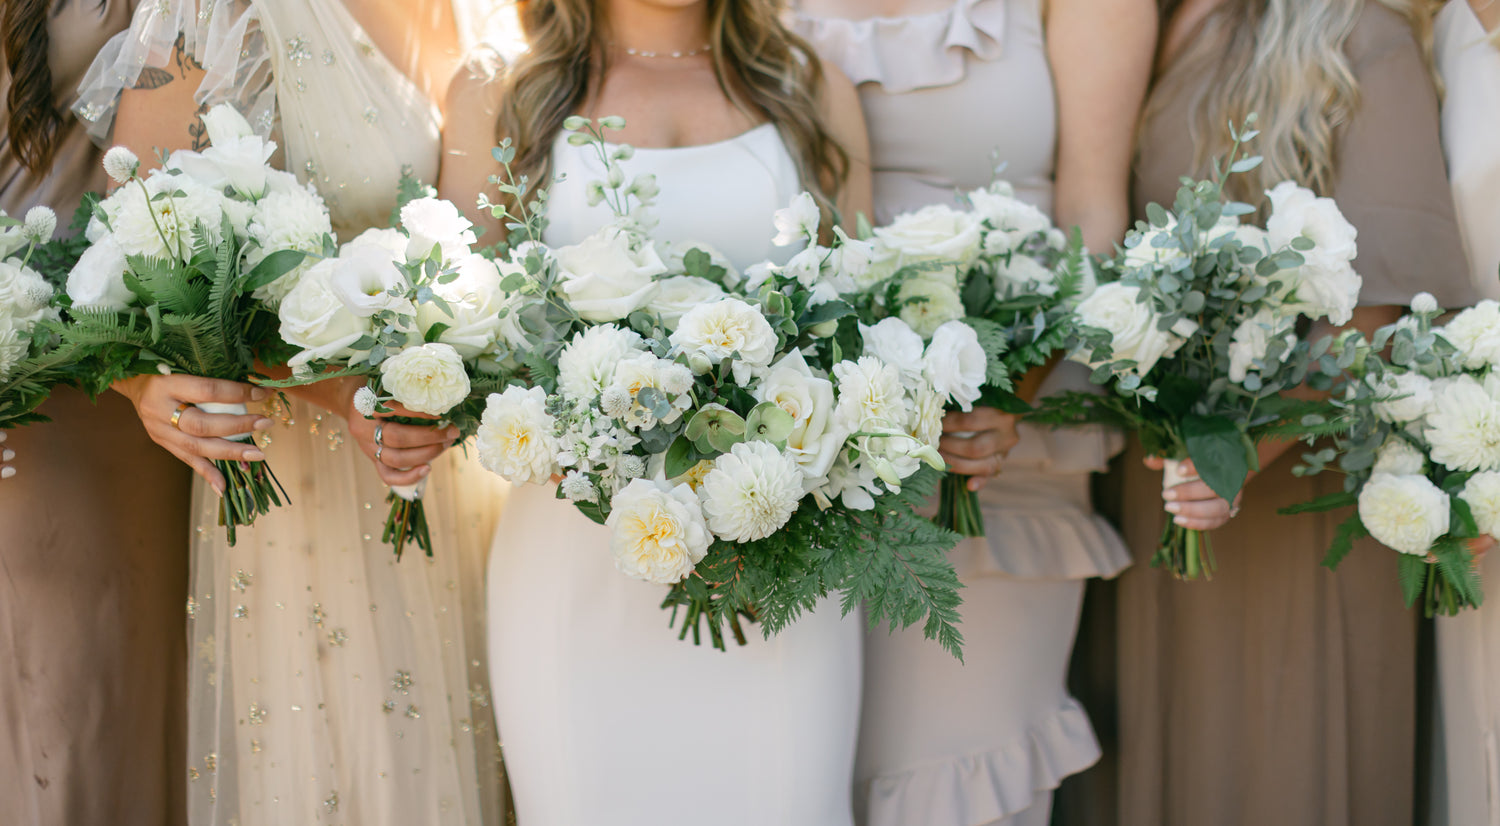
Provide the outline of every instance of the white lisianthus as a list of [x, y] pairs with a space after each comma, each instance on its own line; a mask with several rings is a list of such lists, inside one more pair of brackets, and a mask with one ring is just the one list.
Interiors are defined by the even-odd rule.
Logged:
[[787, 453], [801, 468], [807, 482], [811, 483], [825, 476], [843, 449], [848, 433], [834, 424], [835, 394], [832, 382], [812, 372], [800, 351], [794, 350], [779, 360], [756, 386], [754, 396], [757, 402], [772, 402], [793, 418], [793, 428], [787, 439]]
[[404, 276], [397, 267], [396, 260], [385, 250], [373, 244], [343, 249], [332, 270], [329, 286], [351, 312], [362, 317], [369, 317], [386, 310], [407, 314], [413, 313], [415, 309], [406, 295], [409, 286]]
[[111, 311], [125, 310], [134, 300], [134, 295], [125, 284], [124, 277], [127, 267], [126, 255], [112, 236], [106, 236], [86, 249], [69, 273], [65, 290], [77, 308]]
[[1469, 507], [1480, 533], [1491, 536], [1500, 536], [1500, 472], [1487, 471], [1474, 474], [1468, 481], [1459, 496]]
[[172, 257], [185, 261], [191, 258], [197, 226], [202, 224], [211, 241], [218, 242], [225, 199], [223, 195], [183, 175], [172, 175], [156, 170], [140, 183], [122, 187], [99, 204], [106, 214], [114, 238], [126, 254], [161, 258]]
[[1287, 248], [1296, 237], [1305, 236], [1315, 244], [1314, 249], [1301, 253], [1305, 263], [1295, 271], [1292, 280], [1296, 301], [1293, 309], [1311, 318], [1326, 317], [1336, 326], [1347, 323], [1357, 302], [1362, 281], [1351, 265], [1357, 254], [1357, 229], [1344, 218], [1333, 199], [1316, 196], [1313, 192], [1290, 181], [1283, 181], [1267, 193], [1273, 210], [1266, 224], [1267, 238], [1273, 248]]
[[367, 317], [358, 316], [349, 309], [332, 288], [333, 274], [338, 265], [337, 259], [325, 259], [309, 269], [282, 301], [277, 311], [280, 322], [280, 335], [284, 341], [303, 350], [289, 360], [289, 366], [296, 368], [314, 360], [331, 360], [354, 354], [352, 347], [359, 339], [374, 332]]
[[611, 550], [617, 569], [628, 576], [656, 584], [672, 585], [687, 577], [704, 557], [712, 540], [697, 497], [686, 483], [673, 486], [666, 482], [636, 478], [612, 497], [606, 525], [611, 529]]
[[132, 151], [123, 146], [115, 146], [108, 150], [103, 157], [103, 166], [108, 177], [117, 183], [122, 184], [126, 183], [135, 176], [139, 168], [139, 159]]
[[659, 282], [659, 290], [646, 308], [659, 316], [664, 327], [669, 331], [676, 329], [683, 315], [696, 306], [717, 301], [727, 295], [720, 286], [703, 278], [688, 276], [678, 276], [663, 279]]
[[465, 400], [470, 393], [471, 385], [462, 358], [452, 346], [440, 343], [426, 343], [421, 345], [407, 348], [382, 362], [380, 366], [383, 387], [402, 405], [414, 412], [437, 416], [446, 414]]
[[745, 542], [767, 538], [785, 524], [796, 510], [803, 493], [803, 473], [799, 464], [770, 443], [761, 441], [735, 443], [729, 453], [720, 455], [714, 462], [714, 468], [707, 473], [698, 492], [708, 526], [716, 536], [729, 541]]
[[1361, 490], [1358, 499], [1358, 511], [1361, 521], [1374, 538], [1394, 550], [1413, 555], [1426, 555], [1437, 540], [1448, 531], [1450, 519], [1450, 499], [1445, 493], [1424, 476], [1377, 474], [1371, 477]]
[[310, 189], [270, 192], [256, 204], [248, 225], [248, 235], [258, 244], [246, 255], [245, 268], [252, 269], [270, 253], [281, 250], [296, 250], [311, 254], [295, 268], [255, 291], [254, 297], [274, 308], [296, 284], [302, 275], [317, 261], [316, 254], [322, 250], [322, 240], [325, 235], [332, 236], [333, 232], [329, 213], [320, 196]]
[[1460, 312], [1438, 332], [1457, 349], [1460, 363], [1466, 368], [1477, 369], [1489, 366], [1500, 366], [1500, 304], [1493, 300], [1485, 300]]
[[840, 427], [850, 432], [865, 430], [889, 430], [902, 428], [907, 417], [906, 401], [899, 369], [872, 356], [862, 356], [856, 361], [845, 360], [833, 366], [833, 370], [838, 396], [834, 419]]
[[447, 283], [438, 282], [432, 285], [433, 293], [445, 301], [451, 314], [435, 302], [424, 302], [417, 306], [416, 317], [419, 330], [425, 339], [433, 328], [440, 324], [446, 326], [433, 340], [450, 345], [465, 359], [474, 359], [491, 350], [500, 337], [504, 320], [500, 314], [509, 298], [500, 288], [501, 276], [495, 263], [478, 254], [470, 254], [451, 260], [458, 276]]
[[921, 379], [924, 368], [923, 356], [924, 350], [923, 338], [908, 324], [898, 317], [888, 317], [872, 326], [858, 325], [865, 354], [874, 356], [887, 364], [893, 365], [899, 370], [904, 381], [912, 385]]
[[577, 244], [558, 248], [552, 253], [559, 267], [560, 289], [573, 308], [584, 320], [598, 323], [615, 321], [648, 304], [654, 297], [658, 288], [655, 277], [667, 271], [651, 242], [645, 240], [637, 247], [632, 245], [630, 236], [614, 227], [606, 227]]
[[1012, 195], [987, 189], [981, 189], [969, 193], [969, 200], [978, 214], [984, 219], [992, 230], [985, 235], [984, 244], [988, 254], [1001, 254], [1014, 250], [1034, 234], [1052, 229], [1051, 219], [1036, 206], [1019, 200]]
[[597, 397], [612, 383], [615, 365], [644, 351], [641, 337], [633, 331], [607, 324], [590, 327], [570, 341], [562, 351], [558, 360], [558, 390], [564, 397], [576, 402], [590, 402]]
[[1382, 446], [1377, 453], [1372, 472], [1396, 475], [1416, 475], [1424, 472], [1427, 458], [1421, 451], [1404, 439], [1392, 435]]
[[442, 260], [449, 261], [466, 256], [477, 239], [472, 225], [451, 202], [435, 198], [420, 198], [409, 202], [400, 209], [401, 224], [409, 236], [405, 253], [407, 261], [418, 261], [426, 258], [438, 246]]
[[1383, 382], [1376, 386], [1377, 400], [1372, 409], [1382, 421], [1394, 423], [1416, 422], [1422, 419], [1433, 409], [1434, 395], [1433, 381], [1417, 373], [1386, 374]]
[[935, 331], [923, 357], [925, 375], [935, 391], [958, 405], [962, 411], [968, 412], [979, 398], [987, 373], [987, 356], [974, 329], [962, 321], [952, 321], [944, 324]]
[[1044, 296], [1050, 296], [1057, 293], [1056, 274], [1032, 257], [1018, 253], [1010, 256], [1009, 261], [998, 261], [996, 267], [995, 291], [998, 299], [1006, 299], [1013, 285]]
[[1140, 301], [1140, 288], [1116, 282], [1100, 286], [1087, 298], [1080, 303], [1076, 311], [1080, 325], [1104, 330], [1111, 335], [1112, 359], [1135, 361], [1133, 372], [1144, 377], [1161, 358], [1171, 357], [1196, 330], [1196, 324], [1185, 318], [1171, 330], [1163, 331], [1158, 328], [1158, 316], [1148, 303]]
[[359, 414], [365, 417], [372, 417], [378, 408], [378, 398], [374, 391], [367, 385], [363, 385], [356, 390], [352, 400], [352, 405]]
[[1279, 338], [1284, 341], [1286, 347], [1282, 355], [1283, 359], [1295, 344], [1295, 317], [1277, 314], [1271, 307], [1264, 307], [1253, 316], [1243, 321], [1234, 331], [1229, 348], [1230, 363], [1229, 378], [1236, 383], [1242, 383], [1255, 363], [1265, 359], [1272, 341]]
[[668, 337], [674, 352], [686, 355], [693, 364], [716, 365], [733, 356], [732, 368], [736, 381], [743, 386], [749, 383], [751, 376], [770, 364], [777, 348], [777, 335], [760, 310], [739, 299], [730, 297], [713, 303], [697, 306], [682, 316], [677, 329]]
[[902, 305], [898, 316], [924, 338], [929, 338], [942, 324], [961, 318], [964, 313], [962, 301], [956, 288], [950, 283], [951, 279], [924, 275], [905, 279], [897, 293], [897, 299]]
[[821, 220], [821, 213], [812, 195], [804, 191], [795, 196], [788, 206], [773, 213], [773, 224], [777, 233], [771, 242], [777, 246], [789, 246], [802, 241], [815, 242], [818, 236], [818, 231]]
[[1434, 387], [1433, 411], [1427, 416], [1428, 429], [1426, 433], [1433, 460], [1454, 471], [1473, 470], [1500, 470], [1500, 403], [1473, 377], [1465, 375], [1441, 382]]
[[782, 269], [782, 277], [794, 279], [804, 287], [811, 289], [821, 281], [823, 264], [831, 252], [829, 248], [816, 245], [810, 245], [792, 257]]
[[547, 411], [545, 391], [539, 387], [522, 388], [510, 385], [504, 392], [489, 395], [476, 438], [477, 452], [481, 466], [515, 484], [544, 484], [559, 470], [556, 458], [559, 451], [555, 433], [556, 421]]
[[889, 225], [875, 229], [875, 235], [884, 247], [899, 254], [901, 266], [914, 263], [932, 261], [952, 262], [960, 271], [967, 270], [981, 249], [983, 228], [981, 220], [977, 215], [940, 204], [933, 204], [915, 211], [899, 215]]

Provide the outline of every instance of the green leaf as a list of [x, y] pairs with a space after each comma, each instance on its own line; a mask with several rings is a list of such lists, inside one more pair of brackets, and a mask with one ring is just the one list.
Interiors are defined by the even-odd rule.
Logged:
[[1428, 572], [1429, 566], [1423, 557], [1404, 553], [1398, 553], [1398, 575], [1405, 603], [1408, 608], [1412, 607], [1421, 596]]
[[700, 459], [691, 441], [684, 436], [680, 436], [675, 439], [665, 455], [665, 461], [664, 472], [667, 479], [674, 479], [683, 475], [696, 466]]
[[1337, 528], [1332, 542], [1321, 564], [1331, 570], [1336, 569], [1340, 562], [1352, 550], [1354, 542], [1368, 536], [1368, 532], [1359, 516], [1355, 514], [1340, 524]]
[[1240, 429], [1232, 422], [1224, 417], [1190, 415], [1182, 420], [1181, 431], [1188, 453], [1199, 475], [1212, 490], [1228, 502], [1234, 502], [1249, 471], [1249, 465]]
[[446, 323], [438, 322], [430, 326], [424, 334], [424, 343], [436, 343], [449, 327]]
[[1278, 509], [1278, 514], [1285, 515], [1325, 512], [1357, 505], [1358, 497], [1355, 492], [1336, 492], [1322, 496], [1310, 501], [1289, 506]]

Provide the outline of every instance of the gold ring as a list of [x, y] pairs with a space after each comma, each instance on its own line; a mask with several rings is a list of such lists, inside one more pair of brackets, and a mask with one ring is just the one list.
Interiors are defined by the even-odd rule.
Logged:
[[179, 403], [169, 422], [173, 428], [180, 430], [179, 422], [184, 411], [192, 407], [192, 403]]

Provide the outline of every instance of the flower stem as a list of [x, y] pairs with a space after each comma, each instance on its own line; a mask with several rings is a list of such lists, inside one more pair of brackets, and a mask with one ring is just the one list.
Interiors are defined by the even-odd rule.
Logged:
[[933, 521], [940, 526], [956, 532], [965, 537], [981, 537], [985, 535], [984, 524], [977, 493], [968, 488], [968, 482], [971, 477], [948, 471], [941, 482], [938, 514]]

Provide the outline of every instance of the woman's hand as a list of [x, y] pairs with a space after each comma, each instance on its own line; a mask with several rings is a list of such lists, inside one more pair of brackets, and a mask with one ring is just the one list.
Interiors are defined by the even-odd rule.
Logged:
[[431, 473], [431, 463], [445, 450], [456, 443], [460, 433], [456, 427], [441, 428], [401, 424], [388, 421], [392, 417], [411, 417], [436, 421], [435, 417], [413, 412], [393, 402], [391, 413], [377, 413], [375, 418], [366, 418], [353, 409], [351, 404], [346, 416], [349, 431], [365, 454], [374, 462], [382, 481], [391, 486], [413, 485]]
[[[0, 479], [8, 479], [16, 475], [16, 468], [8, 464], [15, 459], [15, 452], [9, 448], [4, 447], [0, 447]], [[4, 431], [0, 431], [0, 445], [4, 444], [8, 437]]]
[[265, 454], [252, 443], [232, 441], [224, 437], [268, 429], [273, 425], [270, 418], [256, 414], [238, 415], [206, 412], [194, 406], [199, 403], [247, 404], [265, 399], [270, 392], [243, 383], [178, 374], [137, 376], [116, 382], [112, 387], [131, 401], [150, 438], [193, 469], [221, 496], [225, 493], [225, 480], [213, 464], [213, 460], [254, 462], [264, 460]]
[[969, 476], [968, 489], [976, 492], [992, 478], [1000, 473], [1003, 459], [1018, 442], [1017, 417], [989, 407], [977, 407], [967, 413], [952, 411], [945, 414], [939, 449], [950, 471]]
[[1486, 535], [1467, 541], [1468, 549], [1471, 555], [1471, 565], [1477, 568], [1485, 555], [1496, 546], [1496, 541], [1494, 537]]
[[[1164, 509], [1174, 516], [1174, 523], [1190, 530], [1210, 531], [1221, 527], [1238, 513], [1243, 491], [1232, 505], [1212, 491], [1210, 487], [1196, 476], [1196, 470], [1190, 460], [1184, 460], [1180, 466], [1181, 472], [1193, 478], [1163, 491], [1162, 496], [1166, 503]], [[1166, 459], [1153, 456], [1144, 458], [1144, 464], [1149, 468], [1160, 471], [1165, 467]]]

